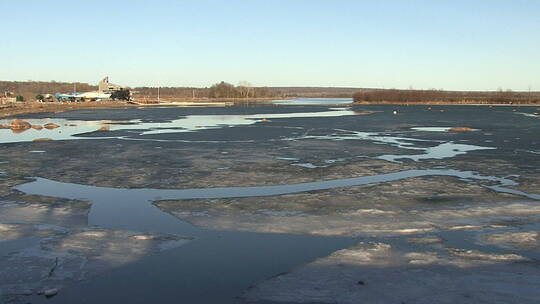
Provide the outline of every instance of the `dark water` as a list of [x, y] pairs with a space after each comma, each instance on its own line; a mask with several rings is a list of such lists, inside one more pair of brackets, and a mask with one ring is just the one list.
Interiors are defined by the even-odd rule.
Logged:
[[353, 102], [352, 98], [297, 98], [293, 99], [281, 100], [276, 100], [271, 103], [281, 105], [328, 105], [345, 104], [349, 104]]
[[89, 224], [107, 228], [151, 232], [171, 233], [183, 235], [198, 235], [200, 230], [166, 213], [162, 212], [151, 204], [152, 201], [167, 200], [201, 199], [270, 196], [362, 185], [393, 181], [409, 178], [428, 176], [450, 176], [477, 182], [485, 181], [498, 183], [498, 185], [490, 185], [485, 187], [495, 191], [513, 194], [533, 199], [540, 199], [540, 195], [518, 191], [503, 187], [518, 185], [513, 181], [506, 178], [490, 176], [485, 176], [469, 171], [438, 169], [410, 170], [393, 173], [297, 184], [253, 187], [229, 187], [198, 189], [129, 189], [98, 187], [58, 182], [40, 178], [35, 181], [17, 186], [15, 189], [30, 194], [89, 200], [93, 203], [89, 216]]
[[[135, 263], [69, 286], [52, 299], [33, 297], [32, 303], [174, 303], [178, 302], [193, 303], [237, 303], [242, 292], [254, 284], [270, 277], [289, 271], [298, 266], [355, 244], [358, 240], [352, 238], [281, 234], [273, 234], [204, 230], [193, 226], [161, 211], [150, 203], [154, 200], [188, 197], [190, 190], [128, 189], [116, 189], [61, 183], [39, 178], [37, 181], [17, 186], [18, 190], [28, 193], [38, 193], [67, 198], [85, 198], [93, 203], [88, 225], [116, 229], [168, 233], [196, 238], [180, 248], [168, 250]], [[202, 197], [206, 191], [211, 195], [212, 190], [198, 189], [192, 191]], [[233, 194], [235, 189], [229, 189], [228, 193]]]
[[241, 293], [254, 284], [268, 278], [291, 270], [295, 267], [321, 257], [326, 256], [337, 250], [351, 246], [356, 243], [354, 239], [297, 235], [264, 234], [237, 232], [208, 232], [197, 239], [181, 247], [163, 252], [122, 268], [114, 270], [61, 290], [60, 294], [49, 300], [36, 297], [31, 302], [36, 303], [238, 303]]
[[[471, 171], [442, 170], [414, 170], [371, 176], [291, 185], [173, 190], [151, 189], [117, 189], [62, 183], [40, 178], [15, 188], [26, 193], [76, 199], [83, 198], [93, 203], [89, 218], [90, 225], [114, 229], [169, 233], [196, 238], [187, 245], [152, 256], [133, 264], [106, 273], [86, 281], [73, 284], [51, 299], [36, 298], [31, 301], [37, 303], [232, 303], [238, 302], [237, 297], [252, 284], [357, 243], [358, 239], [344, 238], [204, 230], [193, 226], [159, 210], [151, 203], [159, 200], [267, 196], [377, 183], [422, 176], [453, 176], [478, 184], [495, 191], [511, 193], [534, 199], [540, 199], [538, 194], [526, 193], [506, 188], [517, 184], [508, 178], [481, 175]], [[321, 136], [308, 136], [312, 139], [329, 140], [361, 140], [417, 150], [425, 154], [439, 152], [426, 149], [449, 145], [442, 158], [450, 157], [447, 152], [467, 152], [475, 147], [495, 147], [492, 153], [523, 159], [537, 158], [538, 146], [538, 118], [519, 114], [510, 108], [464, 107], [433, 107], [429, 110], [422, 106], [354, 106], [350, 109], [335, 110], [322, 106], [303, 106], [275, 107], [265, 106], [252, 108], [140, 109], [112, 109], [104, 111], [78, 111], [55, 114], [56, 119], [79, 120], [79, 125], [69, 132], [58, 133], [58, 139], [75, 137], [79, 140], [95, 137], [106, 141], [105, 137], [135, 141], [147, 141], [154, 140], [175, 145], [182, 143], [195, 144], [200, 141], [227, 143], [235, 140], [264, 141], [279, 145], [278, 139], [303, 139], [296, 132], [303, 134], [304, 130], [317, 129]], [[453, 134], [416, 130], [412, 127], [444, 127], [461, 125], [473, 127], [479, 131], [461, 135], [459, 145], [468, 147], [462, 151], [456, 151]], [[92, 132], [100, 125], [93, 122], [100, 119], [140, 120], [133, 125], [119, 125], [117, 130], [109, 132]], [[374, 110], [374, 115], [354, 115], [354, 110]], [[190, 124], [190, 117], [195, 117], [204, 128]], [[268, 117], [272, 120], [271, 125], [256, 121]], [[206, 124], [201, 124], [200, 119], [210, 116], [221, 116], [206, 120]], [[533, 108], [523, 108], [520, 112], [532, 112]], [[35, 119], [43, 119], [45, 114], [37, 114]], [[75, 136], [81, 132], [90, 132], [83, 136]]]
[[108, 228], [152, 232], [170, 233], [187, 236], [196, 236], [195, 240], [182, 247], [167, 251], [139, 262], [94, 278], [66, 289], [51, 301], [55, 303], [114, 303], [118, 302], [141, 303], [155, 302], [166, 303], [178, 302], [197, 303], [238, 303], [238, 296], [251, 285], [266, 278], [288, 271], [297, 266], [354, 244], [357, 240], [350, 238], [322, 237], [315, 236], [202, 230], [161, 211], [150, 203], [157, 200], [267, 196], [377, 183], [422, 176], [453, 176], [469, 180], [499, 182], [498, 186], [486, 186], [491, 189], [520, 195], [539, 200], [540, 196], [503, 188], [516, 183], [507, 179], [454, 170], [410, 170], [390, 174], [300, 184], [256, 187], [240, 187], [172, 190], [156, 189], [124, 189], [89, 186], [57, 182], [39, 178], [33, 182], [17, 186], [17, 190], [30, 194], [46, 195], [74, 199], [87, 199], [93, 202], [88, 224]]

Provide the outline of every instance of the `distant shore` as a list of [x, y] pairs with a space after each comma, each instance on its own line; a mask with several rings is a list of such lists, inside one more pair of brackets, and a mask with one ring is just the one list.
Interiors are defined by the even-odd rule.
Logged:
[[352, 104], [355, 105], [394, 105], [417, 106], [535, 106], [540, 107], [540, 103], [516, 103], [512, 104], [506, 103], [473, 103], [475, 102], [467, 103], [443, 102], [383, 102], [364, 102], [366, 101], [359, 102], [353, 101]]
[[55, 113], [73, 110], [82, 109], [114, 108], [117, 107], [125, 107], [136, 106], [125, 102], [103, 102], [81, 103], [49, 103], [27, 102], [23, 103], [16, 103], [0, 105], [0, 117], [5, 117], [14, 116], [22, 114], [51, 112]]
[[141, 100], [130, 102], [119, 101], [67, 103], [63, 103], [53, 102], [49, 103], [31, 102], [27, 102], [4, 104], [0, 104], [0, 117], [9, 117], [23, 114], [51, 112], [56, 113], [67, 111], [83, 109], [97, 109], [130, 107], [153, 106], [230, 106], [238, 104], [254, 103], [255, 102], [263, 103], [271, 100], [275, 100], [275, 98], [270, 99], [266, 98], [252, 99], [195, 99], [175, 99], [163, 98], [158, 104], [156, 100]]
[[[265, 103], [274, 100], [280, 100], [280, 98], [237, 99], [191, 99], [163, 98], [159, 104], [156, 100], [143, 100], [131, 102], [116, 101], [100, 102], [70, 103], [44, 103], [34, 102], [16, 103], [0, 105], [0, 117], [7, 117], [25, 114], [50, 112], [55, 113], [74, 110], [85, 109], [97, 109], [130, 107], [153, 106], [229, 106], [253, 103]], [[423, 106], [436, 106], [440, 105], [449, 106], [512, 106], [516, 107], [523, 106], [535, 106], [540, 107], [540, 104], [498, 104], [494, 103], [490, 104], [460, 103], [441, 103], [437, 102], [431, 103], [414, 103], [370, 102], [353, 102], [352, 105], [400, 105]]]

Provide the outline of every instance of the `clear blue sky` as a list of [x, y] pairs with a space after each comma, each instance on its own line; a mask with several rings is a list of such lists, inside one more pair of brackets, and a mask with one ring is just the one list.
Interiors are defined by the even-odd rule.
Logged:
[[0, 80], [44, 80], [96, 82], [103, 76], [109, 75], [112, 82], [135, 86], [207, 86], [222, 80], [234, 83], [245, 80], [259, 86], [342, 86], [398, 88], [433, 88], [475, 90], [494, 90], [498, 88], [518, 90], [540, 90], [540, 0], [366, 1], [277, 0], [117, 1], [0, 1]]

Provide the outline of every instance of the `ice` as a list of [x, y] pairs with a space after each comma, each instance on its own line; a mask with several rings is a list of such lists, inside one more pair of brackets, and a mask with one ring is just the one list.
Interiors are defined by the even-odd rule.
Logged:
[[455, 256], [474, 260], [491, 261], [528, 261], [529, 259], [520, 255], [516, 254], [502, 254], [486, 253], [475, 250], [468, 250], [451, 248], [448, 250], [451, 255]]
[[419, 147], [414, 145], [415, 142], [430, 142], [429, 140], [385, 135], [381, 133], [371, 132], [364, 132], [344, 130], [337, 129], [338, 133], [322, 136], [304, 136], [303, 139], [337, 140], [359, 140], [391, 145], [399, 148], [413, 150], [422, 150], [423, 154], [403, 155], [382, 155], [377, 158], [393, 162], [396, 162], [401, 159], [410, 159], [416, 161], [428, 159], [439, 159], [450, 158], [473, 151], [480, 150], [491, 150], [497, 148], [455, 143], [450, 141], [441, 143], [434, 141], [438, 145], [431, 147]]
[[260, 283], [246, 291], [243, 297], [246, 302], [251, 303], [263, 302], [290, 303], [338, 303], [342, 304], [365, 303], [465, 303], [469, 304], [478, 303], [536, 303], [540, 295], [539, 285], [540, 279], [536, 264], [518, 255], [510, 254], [497, 254], [486, 252], [454, 249], [447, 251], [438, 251], [428, 245], [394, 246], [388, 243], [376, 242], [367, 242], [348, 249], [340, 250], [329, 256], [298, 268], [291, 273], [283, 274]]
[[482, 236], [480, 239], [480, 243], [485, 244], [489, 244], [499, 246], [505, 248], [514, 249], [535, 250], [540, 251], [540, 232], [536, 231], [526, 231], [524, 232], [514, 232], [494, 233]]
[[97, 228], [67, 229], [58, 230], [51, 227], [45, 230], [43, 226], [24, 224], [12, 225], [0, 224], [0, 235], [5, 237], [6, 233], [20, 237], [37, 236], [42, 236], [35, 244], [21, 248], [11, 252], [0, 260], [0, 289], [4, 295], [12, 295], [23, 294], [29, 291], [36, 294], [46, 292], [53, 285], [56, 291], [71, 282], [84, 279], [106, 271], [141, 259], [146, 256], [181, 246], [187, 243], [191, 239], [176, 236], [159, 234], [139, 234], [132, 232], [112, 230]]
[[[36, 139], [46, 137], [55, 140], [70, 140], [91, 139], [93, 138], [78, 136], [81, 134], [97, 131], [105, 125], [109, 131], [128, 130], [140, 130], [142, 135], [189, 132], [195, 132], [203, 130], [249, 125], [257, 123], [264, 119], [308, 118], [327, 117], [334, 117], [356, 115], [356, 113], [348, 108], [339, 108], [328, 111], [291, 113], [258, 114], [246, 115], [191, 115], [168, 121], [160, 122], [145, 122], [141, 120], [117, 121], [102, 120], [90, 121], [86, 121], [48, 118], [44, 119], [26, 119], [31, 125], [43, 125], [49, 123], [54, 123], [62, 127], [54, 130], [41, 129], [43, 130], [30, 129], [20, 133], [14, 133], [9, 129], [0, 129], [0, 143], [26, 142], [30, 142]], [[130, 140], [134, 139], [119, 137], [111, 137], [103, 136], [98, 139], [116, 138]], [[0, 124], [10, 124], [10, 120], [0, 120]]]
[[311, 163], [294, 163], [290, 165], [300, 167], [311, 169], [322, 168], [329, 167], [327, 166], [321, 166], [315, 165]]
[[457, 144], [452, 142], [447, 142], [434, 147], [426, 148], [423, 154], [407, 155], [384, 155], [377, 157], [380, 159], [395, 162], [402, 159], [410, 159], [414, 161], [417, 161], [429, 159], [439, 159], [450, 158], [454, 157], [458, 155], [466, 154], [468, 152], [480, 150], [491, 150], [497, 148], [490, 147], [486, 147], [474, 145], [461, 144]]
[[418, 131], [435, 132], [447, 132], [453, 127], [413, 127], [412, 130]]

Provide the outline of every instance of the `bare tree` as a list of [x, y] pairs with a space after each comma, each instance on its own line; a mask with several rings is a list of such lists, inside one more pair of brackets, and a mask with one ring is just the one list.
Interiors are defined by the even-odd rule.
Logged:
[[252, 90], [253, 92], [253, 88], [252, 84], [247, 81], [240, 81], [238, 85], [238, 88], [243, 98], [249, 98], [251, 94], [252, 96], [253, 98]]

